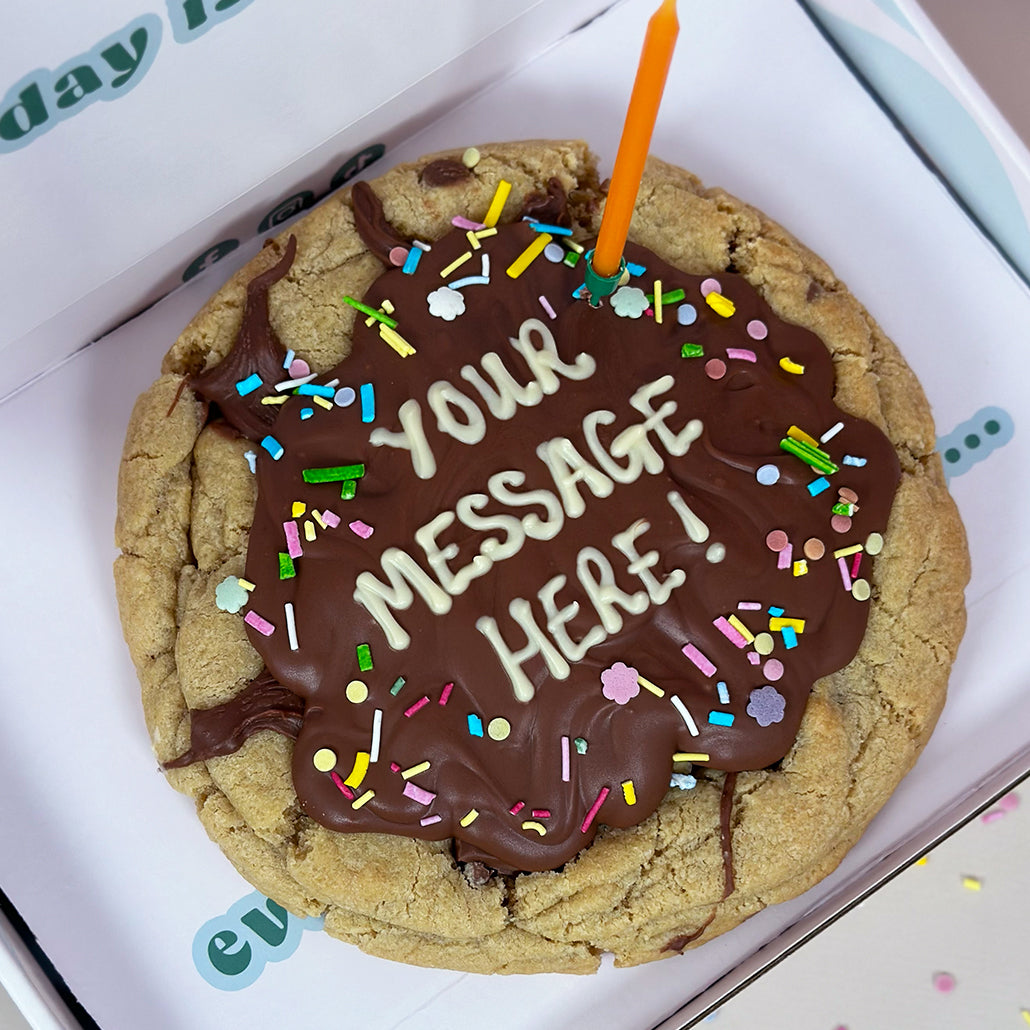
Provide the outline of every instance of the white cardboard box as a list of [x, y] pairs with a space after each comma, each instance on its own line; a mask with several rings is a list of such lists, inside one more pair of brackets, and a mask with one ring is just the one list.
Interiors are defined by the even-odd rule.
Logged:
[[[256, 240], [0, 404], [0, 440], [6, 441], [0, 522], [8, 545], [5, 581], [10, 601], [0, 622], [0, 687], [6, 716], [0, 728], [0, 883], [82, 1004], [105, 1030], [268, 1026], [288, 1012], [291, 1025], [335, 1013], [350, 1026], [429, 1028], [480, 1025], [488, 1012], [491, 1026], [679, 1027], [700, 1018], [708, 1005], [835, 915], [1030, 766], [1030, 695], [1023, 689], [1026, 662], [1012, 641], [1021, 640], [1020, 577], [1030, 553], [1020, 527], [1028, 486], [1016, 470], [1030, 457], [1025, 437], [1010, 431], [1024, 410], [1030, 358], [1016, 330], [1030, 321], [1030, 293], [908, 147], [793, 0], [680, 0], [681, 36], [652, 150], [762, 207], [828, 260], [899, 345], [927, 387], [944, 441], [961, 449], [951, 483], [968, 527], [975, 571], [967, 596], [971, 620], [941, 724], [920, 762], [836, 873], [797, 900], [766, 910], [741, 927], [680, 958], [624, 971], [605, 965], [597, 976], [486, 977], [396, 966], [297, 927], [295, 952], [276, 955], [243, 990], [223, 991], [202, 979], [192, 953], [218, 926], [237, 927], [252, 893], [204, 835], [188, 800], [171, 791], [155, 768], [116, 614], [110, 573], [115, 481], [124, 429], [135, 395], [153, 380], [162, 353], [206, 296], [256, 247]], [[610, 168], [651, 0], [627, 0], [390, 150], [382, 165], [441, 148], [497, 138], [584, 136]], [[998, 421], [999, 433], [984, 430], [985, 418]]]

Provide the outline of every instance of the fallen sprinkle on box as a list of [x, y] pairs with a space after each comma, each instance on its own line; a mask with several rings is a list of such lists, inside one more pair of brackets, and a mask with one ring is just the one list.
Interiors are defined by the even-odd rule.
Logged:
[[269, 622], [253, 610], [249, 610], [243, 620], [258, 632], [265, 636], [269, 636], [273, 633], [275, 628], [273, 624]]

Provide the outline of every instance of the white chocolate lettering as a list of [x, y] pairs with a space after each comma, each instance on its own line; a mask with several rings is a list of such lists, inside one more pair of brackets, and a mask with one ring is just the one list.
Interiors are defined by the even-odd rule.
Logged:
[[691, 541], [698, 543], [703, 543], [709, 538], [709, 528], [692, 510], [677, 491], [670, 491], [667, 495], [667, 500], [679, 516], [686, 532]]
[[484, 371], [492, 377], [495, 387], [490, 386], [476, 368], [471, 365], [464, 365], [460, 371], [462, 378], [471, 383], [480, 394], [492, 415], [499, 420], [509, 420], [515, 415], [518, 406], [534, 406], [540, 403], [543, 397], [543, 391], [538, 383], [534, 381], [524, 386], [517, 383], [497, 353], [489, 352], [481, 358], [480, 363]]
[[[616, 584], [613, 567], [604, 554], [594, 547], [583, 547], [577, 555], [577, 576], [599, 616], [602, 625], [609, 635], [616, 633], [622, 628], [623, 618], [615, 609], [616, 604], [630, 614], [640, 614], [648, 608], [648, 594], [642, 590], [630, 595], [621, 590]], [[599, 577], [592, 575], [592, 568], [597, 570]]]
[[514, 470], [506, 470], [491, 476], [488, 481], [488, 490], [495, 499], [513, 507], [521, 507], [536, 503], [543, 507], [547, 516], [546, 521], [541, 519], [536, 513], [530, 513], [523, 517], [521, 524], [527, 536], [537, 540], [550, 540], [560, 532], [564, 524], [564, 512], [559, 500], [552, 492], [544, 490], [531, 490], [524, 493], [513, 493], [508, 487], [521, 487], [526, 479], [524, 472]]
[[630, 405], [646, 416], [642, 426], [645, 430], [653, 430], [670, 455], [681, 456], [687, 453], [692, 442], [700, 436], [703, 427], [701, 421], [697, 419], [690, 420], [680, 432], [675, 432], [665, 423], [665, 419], [677, 411], [676, 401], [668, 400], [656, 412], [651, 405], [652, 398], [673, 388], [675, 381], [671, 375], [667, 375], [639, 388], [630, 399]]
[[504, 543], [495, 537], [488, 537], [480, 544], [480, 554], [489, 559], [490, 563], [499, 562], [517, 553], [523, 545], [526, 534], [521, 521], [512, 515], [502, 514], [481, 516], [475, 513], [491, 500], [487, 495], [478, 493], [464, 496], [457, 501], [456, 512], [458, 520], [470, 529], [478, 531], [503, 530], [507, 535]]
[[537, 446], [537, 454], [548, 467], [560, 495], [565, 511], [570, 518], [579, 518], [585, 512], [585, 503], [577, 487], [577, 483], [584, 482], [595, 496], [601, 498], [609, 496], [615, 488], [612, 480], [588, 463], [568, 438], [556, 437]]
[[523, 670], [521, 665], [531, 658], [538, 655], [542, 657], [551, 675], [557, 679], [566, 679], [570, 673], [570, 666], [536, 623], [529, 602], [522, 598], [516, 598], [510, 602], [508, 609], [511, 616], [523, 629], [527, 637], [527, 644], [518, 651], [512, 651], [502, 638], [496, 620], [489, 616], [483, 616], [476, 620], [476, 629], [483, 634], [494, 648], [511, 683], [516, 699], [522, 702], [530, 702], [535, 694], [535, 688]]
[[[429, 405], [437, 417], [437, 425], [440, 431], [450, 436], [459, 442], [469, 445], [477, 444], [484, 438], [486, 431], [486, 419], [476, 403], [447, 381], [439, 380], [429, 386], [427, 396]], [[461, 422], [456, 418], [454, 412], [455, 407], [461, 411], [467, 421]]]
[[445, 545], [441, 550], [436, 537], [455, 523], [455, 512], [442, 512], [415, 532], [416, 541], [426, 554], [429, 563], [444, 590], [452, 596], [458, 596], [465, 591], [472, 580], [488, 572], [492, 564], [489, 559], [477, 554], [471, 563], [457, 572], [452, 572], [447, 562], [458, 556], [459, 546], [453, 542]]
[[431, 479], [437, 468], [435, 457], [425, 435], [420, 404], [415, 399], [407, 399], [398, 410], [398, 417], [402, 427], [400, 433], [382, 428], [373, 429], [369, 436], [369, 442], [374, 446], [388, 446], [396, 448], [407, 449], [410, 453], [414, 470], [419, 479]]
[[[509, 342], [525, 359], [533, 376], [539, 384], [544, 394], [550, 395], [556, 392], [560, 386], [558, 373], [571, 380], [586, 380], [596, 371], [596, 361], [588, 354], [582, 351], [570, 365], [563, 361], [558, 354], [554, 337], [549, 328], [539, 319], [532, 318], [524, 321], [520, 326], [518, 338], [509, 338]], [[542, 349], [533, 346], [532, 336], [538, 334], [542, 342]]]
[[644, 466], [644, 459], [635, 448], [629, 448], [623, 456], [629, 459], [625, 467], [619, 465], [601, 443], [597, 433], [597, 425], [610, 425], [617, 420], [613, 412], [603, 409], [591, 412], [583, 419], [583, 431], [592, 456], [603, 471], [616, 482], [623, 484], [634, 482], [639, 478]]
[[600, 625], [593, 626], [579, 642], [573, 641], [565, 626], [575, 618], [581, 606], [575, 601], [562, 608], [557, 607], [556, 593], [565, 587], [567, 579], [565, 575], [557, 575], [547, 582], [537, 595], [548, 618], [547, 629], [554, 639], [565, 658], [572, 662], [581, 660], [589, 649], [607, 638], [604, 628]]
[[674, 569], [660, 582], [650, 570], [659, 562], [659, 553], [655, 550], [651, 550], [642, 555], [637, 551], [636, 540], [651, 528], [649, 523], [642, 517], [625, 530], [612, 537], [612, 544], [629, 559], [628, 571], [639, 578], [644, 585], [653, 604], [658, 605], [664, 604], [669, 598], [673, 590], [685, 582], [686, 574], [681, 568]]

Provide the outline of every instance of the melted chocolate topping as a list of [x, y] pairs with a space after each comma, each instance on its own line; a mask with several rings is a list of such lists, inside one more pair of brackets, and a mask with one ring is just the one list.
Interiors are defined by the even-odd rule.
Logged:
[[559, 178], [553, 177], [548, 180], [545, 192], [535, 192], [526, 197], [520, 215], [548, 225], [571, 227], [572, 221], [568, 208], [568, 199]]
[[449, 159], [438, 159], [425, 165], [420, 176], [420, 182], [429, 187], [438, 187], [456, 184], [467, 180], [471, 174], [470, 169], [460, 161]]
[[409, 241], [397, 233], [385, 217], [381, 201], [369, 185], [361, 180], [352, 187], [351, 200], [356, 230], [368, 250], [386, 264], [390, 264], [389, 254], [392, 249], [399, 247], [407, 249]]
[[[668, 790], [670, 774], [692, 762], [730, 771], [768, 767], [791, 748], [814, 679], [847, 665], [864, 635], [867, 606], [842, 583], [870, 575], [864, 540], [885, 527], [899, 473], [892, 447], [880, 431], [833, 406], [833, 362], [817, 336], [781, 321], [739, 275], [720, 273], [721, 291], [736, 311], [703, 299], [700, 282], [630, 243], [625, 257], [647, 267], [636, 300], [659, 278], [665, 291], [683, 287], [694, 316], [679, 324], [676, 303], [665, 304], [664, 318], [618, 316], [625, 294], [596, 310], [571, 299], [583, 273], [539, 256], [517, 277], [504, 273], [536, 238], [527, 224], [514, 224], [482, 242], [490, 270], [477, 252], [449, 280], [483, 271], [483, 279], [450, 291], [439, 273], [469, 247], [464, 232], [436, 241], [413, 276], [389, 269], [364, 297], [374, 309], [390, 298], [401, 334], [418, 352], [403, 359], [359, 319], [350, 358], [323, 378], [375, 389], [374, 421], [368, 400], [300, 416], [308, 397], [285, 403], [273, 429], [284, 455], [258, 454], [259, 496], [247, 559], [252, 610], [275, 625], [271, 635], [247, 631], [275, 678], [307, 702], [294, 756], [294, 782], [304, 811], [331, 829], [457, 839], [457, 857], [503, 871], [557, 868], [590, 842], [600, 825], [631, 826], [652, 813]], [[840, 471], [823, 476], [780, 444], [794, 425], [819, 439]], [[859, 505], [831, 526], [839, 486], [855, 491]], [[732, 889], [728, 806], [722, 812], [726, 880]], [[803, 547], [816, 538], [825, 545], [826, 557], [804, 559]], [[296, 644], [291, 643], [283, 613], [288, 602], [296, 616]], [[790, 548], [772, 552], [766, 537], [781, 529]], [[291, 549], [295, 575], [280, 578], [281, 556]], [[299, 530], [310, 516], [314, 540]]]

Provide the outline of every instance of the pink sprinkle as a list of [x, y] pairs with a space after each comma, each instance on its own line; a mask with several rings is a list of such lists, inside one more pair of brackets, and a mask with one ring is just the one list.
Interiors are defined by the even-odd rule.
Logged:
[[778, 681], [783, 676], [784, 670], [782, 662], [777, 659], [769, 659], [763, 667], [763, 671], [766, 678], [772, 682]]
[[722, 379], [725, 375], [727, 370], [725, 362], [717, 358], [713, 358], [706, 362], [704, 367], [706, 375], [711, 379], [716, 381]]
[[855, 553], [850, 572], [850, 575], [853, 580], [857, 578], [862, 559], [862, 552], [860, 551]]
[[581, 825], [581, 832], [585, 833], [593, 821], [609, 793], [609, 787], [602, 787], [595, 801], [587, 813]]
[[542, 295], [537, 298], [545, 311], [551, 319], [556, 319], [556, 313], [550, 303], [545, 296]]
[[303, 551], [300, 539], [298, 527], [296, 521], [283, 522], [283, 527], [287, 543], [287, 550], [290, 557], [295, 558], [303, 555]]
[[1002, 808], [996, 808], [984, 813], [981, 817], [981, 821], [987, 824], [994, 822], [1004, 817], [1006, 813]]
[[712, 623], [725, 636], [739, 648], [744, 648], [747, 643], [746, 638], [733, 626], [729, 623], [725, 617], [720, 616]]
[[478, 231], [485, 228], [485, 224], [472, 221], [462, 216], [454, 216], [451, 221], [453, 225], [461, 229], [474, 231]]
[[700, 285], [700, 291], [703, 297], [707, 297], [709, 293], [714, 292], [721, 293], [722, 291], [721, 285], [717, 279], [713, 278], [706, 278]]
[[757, 318], [748, 322], [746, 328], [747, 333], [752, 339], [759, 340], [764, 340], [768, 334], [768, 329], [765, 323]]
[[304, 378], [310, 374], [310, 365], [303, 359], [299, 358], [295, 358], [291, 363], [287, 371], [291, 378]]
[[363, 539], [367, 539], [373, 534], [374, 529], [361, 520], [356, 520], [349, 523], [349, 528], [357, 535]]
[[420, 819], [420, 825], [427, 826], [440, 822], [442, 817], [439, 815], [430, 815]]
[[1019, 797], [1015, 792], [1011, 792], [1003, 797], [999, 802], [1000, 807], [1007, 812], [1014, 810], [1019, 806], [1020, 801]]
[[517, 815], [525, 806], [525, 801], [518, 801], [513, 805], [509, 811], [513, 815]]
[[561, 777], [563, 782], [568, 782], [570, 778], [570, 748], [568, 736], [561, 736]]
[[333, 770], [330, 774], [332, 780], [337, 787], [349, 800], [353, 800], [355, 795], [351, 789], [346, 785], [341, 777]]
[[716, 667], [696, 646], [691, 643], [687, 643], [682, 649], [682, 653], [706, 676], [711, 677], [716, 671]]
[[395, 773], [400, 771], [401, 767], [398, 763], [394, 762], [390, 762], [390, 767], [391, 771], [395, 772]]
[[333, 512], [327, 509], [321, 513], [323, 521], [332, 528], [335, 528], [339, 526], [341, 519]]
[[939, 972], [934, 974], [932, 979], [933, 985], [937, 990], [944, 993], [948, 993], [954, 990], [956, 986], [956, 980], [952, 974], [945, 972]]
[[533, 818], [550, 818], [551, 814], [550, 809], [533, 809], [532, 814]]
[[766, 544], [769, 549], [777, 553], [782, 551], [789, 545], [789, 539], [787, 535], [783, 530], [776, 529], [769, 532], [766, 537]]
[[793, 551], [792, 544], [788, 543], [778, 554], [777, 569], [784, 569], [790, 568], [792, 563], [792, 553]]
[[737, 609], [739, 610], [760, 611], [763, 605], [759, 602], [752, 602], [742, 601], [738, 602]]
[[454, 682], [448, 682], [442, 689], [440, 698], [438, 702], [440, 706], [446, 705], [454, 686]]
[[274, 626], [254, 611], [250, 609], [243, 620], [264, 636], [270, 636], [274, 631]]
[[754, 651], [750, 651], [747, 655], [748, 661], [753, 665], [758, 665], [760, 662], [760, 655]]
[[403, 790], [403, 794], [420, 804], [425, 805], [431, 804], [436, 799], [436, 794], [419, 787], [411, 780], [407, 781]]
[[850, 591], [852, 586], [851, 578], [849, 574], [846, 557], [843, 556], [838, 559], [838, 564], [840, 571], [842, 580], [845, 590]]
[[727, 355], [731, 360], [736, 359], [751, 362], [756, 362], [757, 358], [755, 352], [749, 349], [739, 348], [727, 348]]
[[429, 698], [425, 695], [404, 711], [404, 717], [410, 717], [426, 705], [429, 704]]
[[852, 521], [850, 517], [840, 514], [834, 514], [831, 518], [830, 523], [832, 528], [835, 532], [843, 534], [849, 532], [852, 525]]
[[391, 264], [400, 267], [404, 265], [408, 255], [407, 248], [397, 246], [390, 249], [388, 256]]

